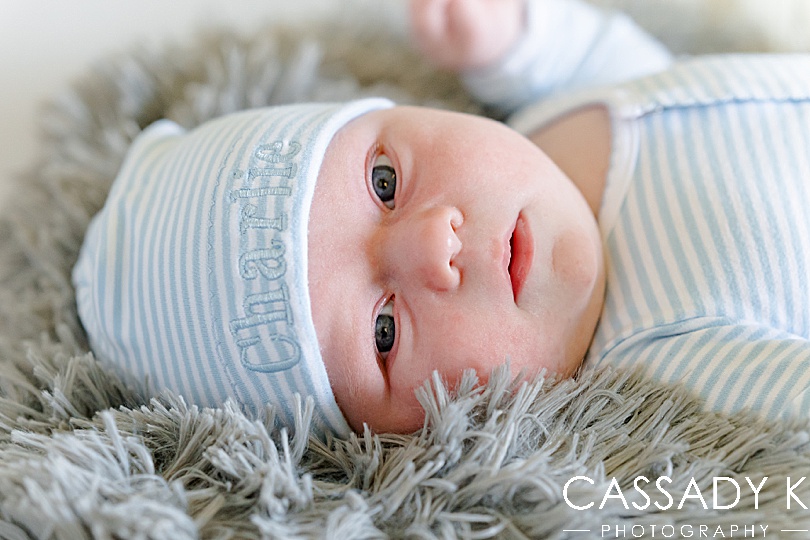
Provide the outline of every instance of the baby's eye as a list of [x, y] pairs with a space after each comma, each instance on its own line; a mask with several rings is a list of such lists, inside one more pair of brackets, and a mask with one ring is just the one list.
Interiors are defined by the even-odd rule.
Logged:
[[396, 335], [395, 324], [393, 313], [393, 297], [386, 301], [383, 307], [378, 314], [375, 323], [375, 344], [378, 352], [383, 360], [385, 361], [394, 344]]
[[372, 187], [376, 195], [384, 205], [390, 209], [394, 208], [395, 204], [394, 200], [395, 196], [397, 180], [396, 172], [389, 158], [382, 154], [375, 158], [372, 169], [371, 176]]

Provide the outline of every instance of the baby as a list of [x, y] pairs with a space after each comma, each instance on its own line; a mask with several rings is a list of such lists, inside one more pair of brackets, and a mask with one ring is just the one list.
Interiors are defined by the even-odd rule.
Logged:
[[764, 417], [806, 415], [810, 404], [810, 286], [810, 221], [803, 210], [810, 201], [810, 59], [767, 57], [708, 58], [673, 65], [668, 51], [627, 19], [572, 0], [411, 0], [415, 42], [437, 64], [461, 71], [471, 91], [487, 104], [512, 115], [508, 126], [488, 119], [371, 99], [342, 104], [294, 105], [241, 112], [214, 120], [188, 132], [165, 120], [146, 129], [134, 143], [102, 210], [93, 220], [74, 271], [79, 313], [96, 355], [133, 380], [176, 391], [199, 405], [221, 405], [229, 397], [254, 414], [270, 404], [286, 424], [293, 423], [295, 393], [315, 398], [315, 427], [342, 435], [368, 424], [375, 431], [411, 432], [425, 421], [413, 391], [436, 370], [451, 387], [465, 369], [475, 368], [483, 381], [502, 362], [529, 375], [543, 368], [567, 376], [585, 365], [637, 366], [654, 380], [682, 381], [712, 408], [726, 412], [751, 407]]

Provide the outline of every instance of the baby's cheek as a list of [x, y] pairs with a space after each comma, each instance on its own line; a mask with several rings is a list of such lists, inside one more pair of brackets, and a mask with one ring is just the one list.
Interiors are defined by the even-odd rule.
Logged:
[[409, 357], [400, 357], [396, 359], [395, 372], [391, 374], [401, 389], [401, 397], [411, 394], [436, 372], [447, 382], [454, 381], [465, 367], [470, 367], [476, 357], [476, 345], [468, 339], [466, 332], [469, 322], [464, 320], [463, 314], [450, 312], [446, 312], [443, 317], [421, 324], [416, 339], [416, 348]]
[[482, 313], [471, 310], [457, 318], [455, 331], [448, 329], [441, 338], [441, 344], [437, 349], [442, 356], [436, 358], [436, 363], [444, 376], [449, 380], [458, 381], [466, 369], [475, 369], [482, 381], [486, 381], [492, 369], [502, 364], [511, 356], [522, 353], [528, 338], [513, 321], [511, 325], [506, 318], [498, 317], [491, 308]]
[[517, 320], [508, 311], [500, 312], [493, 306], [468, 305], [449, 307], [445, 305], [440, 317], [437, 312], [435, 318], [420, 325], [417, 347], [412, 356], [397, 358], [394, 371], [391, 375], [393, 397], [405, 404], [415, 401], [414, 392], [437, 371], [447, 386], [452, 389], [460, 380], [465, 370], [474, 369], [482, 383], [487, 381], [492, 370], [509, 360], [517, 370], [530, 363], [531, 353], [535, 348], [537, 334], [525, 321]]

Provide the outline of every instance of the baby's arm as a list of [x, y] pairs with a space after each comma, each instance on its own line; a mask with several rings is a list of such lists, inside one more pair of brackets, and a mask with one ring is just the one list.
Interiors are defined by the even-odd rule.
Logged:
[[525, 25], [524, 0], [410, 0], [412, 28], [416, 44], [428, 58], [441, 67], [461, 72], [479, 69], [492, 65], [505, 56], [522, 34]]
[[579, 0], [411, 0], [413, 34], [418, 45], [428, 57], [442, 66], [461, 72], [470, 91], [485, 103], [508, 112], [542, 97], [559, 91], [619, 82], [666, 68], [671, 62], [671, 55], [660, 43], [640, 28], [628, 17], [620, 13], [602, 11]]

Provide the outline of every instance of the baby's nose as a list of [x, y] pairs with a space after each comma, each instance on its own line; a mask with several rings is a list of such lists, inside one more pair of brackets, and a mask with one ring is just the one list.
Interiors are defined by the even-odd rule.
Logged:
[[391, 227], [390, 234], [386, 241], [386, 259], [392, 266], [388, 271], [406, 284], [424, 287], [436, 291], [449, 291], [458, 287], [460, 280], [459, 270], [454, 264], [454, 260], [462, 248], [462, 244], [456, 232], [463, 222], [463, 216], [457, 208], [450, 206], [435, 206], [418, 211], [402, 219]]

